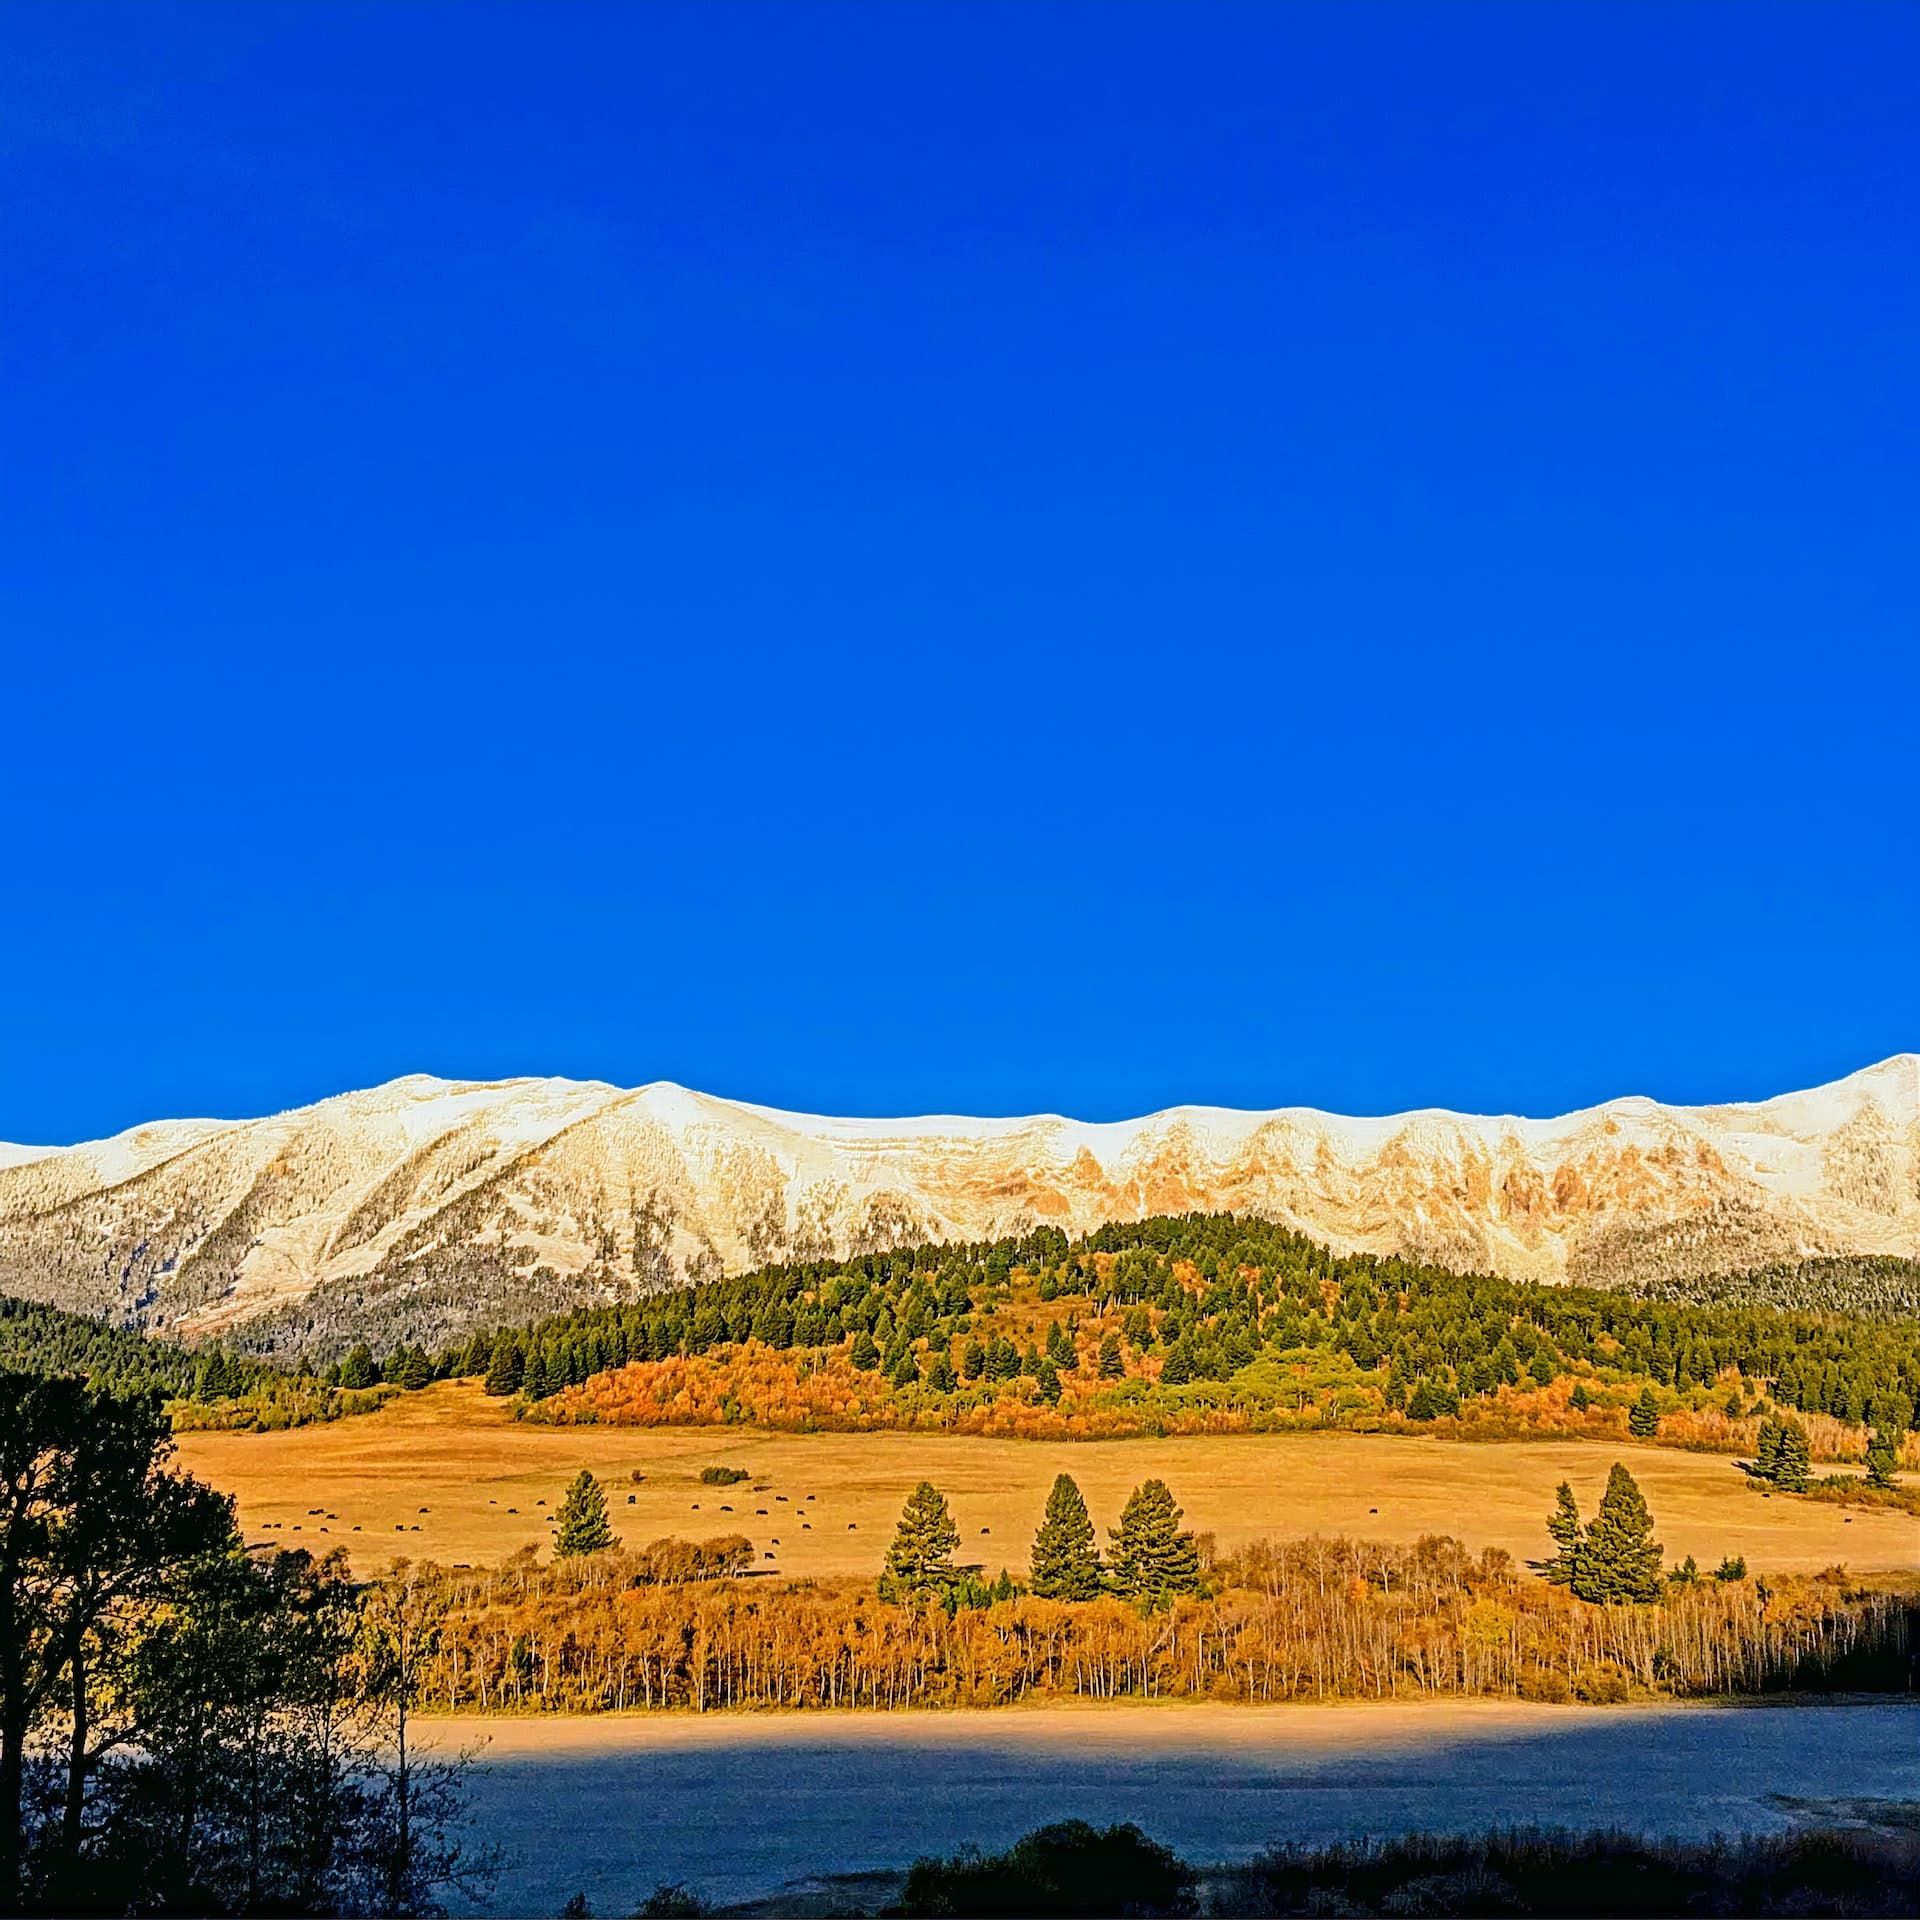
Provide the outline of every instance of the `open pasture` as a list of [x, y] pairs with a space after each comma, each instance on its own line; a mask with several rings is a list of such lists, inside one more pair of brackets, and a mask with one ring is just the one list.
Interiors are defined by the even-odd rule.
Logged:
[[[1840, 1561], [1857, 1571], [1920, 1566], [1920, 1523], [1906, 1514], [1843, 1509], [1754, 1491], [1728, 1457], [1570, 1442], [1478, 1444], [1338, 1433], [1051, 1443], [887, 1433], [802, 1435], [740, 1428], [636, 1429], [523, 1426], [470, 1383], [444, 1383], [367, 1416], [274, 1434], [194, 1433], [180, 1436], [179, 1463], [237, 1497], [247, 1538], [318, 1549], [346, 1546], [357, 1569], [370, 1570], [399, 1554], [482, 1566], [529, 1545], [550, 1548], [549, 1520], [570, 1477], [586, 1465], [607, 1484], [615, 1527], [630, 1545], [668, 1534], [696, 1538], [737, 1531], [752, 1539], [762, 1570], [819, 1578], [875, 1574], [905, 1493], [924, 1476], [948, 1493], [962, 1536], [961, 1559], [1020, 1572], [1054, 1474], [1072, 1472], [1102, 1529], [1114, 1523], [1130, 1488], [1151, 1475], [1165, 1479], [1185, 1509], [1187, 1524], [1229, 1548], [1261, 1536], [1324, 1532], [1403, 1542], [1434, 1531], [1531, 1559], [1549, 1550], [1543, 1524], [1562, 1477], [1590, 1512], [1614, 1457], [1626, 1458], [1645, 1491], [1670, 1558], [1693, 1554], [1704, 1568], [1738, 1552], [1757, 1570], [1812, 1571]], [[700, 1484], [706, 1465], [739, 1466], [753, 1477], [730, 1487]]]

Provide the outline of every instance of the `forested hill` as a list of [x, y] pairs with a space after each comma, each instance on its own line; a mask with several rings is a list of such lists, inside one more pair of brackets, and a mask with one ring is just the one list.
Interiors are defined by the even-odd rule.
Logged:
[[[1470, 1403], [1516, 1408], [1516, 1417], [1636, 1404], [1639, 1421], [1678, 1414], [1748, 1421], [1763, 1396], [1794, 1409], [1907, 1431], [1920, 1401], [1920, 1324], [1838, 1311], [1783, 1310], [1742, 1298], [1707, 1304], [1598, 1289], [1520, 1283], [1371, 1255], [1339, 1255], [1286, 1228], [1230, 1215], [1187, 1215], [1103, 1227], [1076, 1241], [1051, 1228], [993, 1242], [925, 1246], [834, 1261], [800, 1262], [473, 1338], [437, 1357], [435, 1373], [485, 1376], [491, 1392], [566, 1402], [559, 1417], [686, 1418], [722, 1417], [820, 1420], [856, 1402], [874, 1422], [957, 1426], [1008, 1401], [1073, 1414], [1077, 1431], [1131, 1430], [1191, 1413], [1306, 1413], [1337, 1421], [1454, 1416]], [[635, 1366], [669, 1371], [605, 1384]]]
[[863, 1120], [774, 1112], [659, 1083], [633, 1090], [572, 1080], [450, 1081], [413, 1077], [252, 1122], [157, 1121], [107, 1141], [42, 1152], [0, 1148], [0, 1290], [180, 1336], [223, 1338], [259, 1354], [332, 1360], [353, 1345], [446, 1347], [482, 1329], [762, 1267], [941, 1241], [986, 1241], [1042, 1220], [1075, 1234], [1161, 1210], [1243, 1208], [1334, 1246], [1517, 1278], [1613, 1286], [1662, 1275], [1716, 1273], [1819, 1253], [1920, 1257], [1920, 1056], [1901, 1055], [1818, 1089], [1740, 1105], [1679, 1108], [1634, 1096], [1542, 1120], [1428, 1111], [1360, 1119], [1296, 1108], [1252, 1112], [1186, 1105], [1133, 1119], [1088, 1124], [1056, 1116]]
[[[86, 1373], [119, 1386], [162, 1388], [182, 1425], [282, 1426], [361, 1410], [442, 1377], [476, 1376], [538, 1417], [930, 1426], [987, 1431], [1135, 1432], [1253, 1424], [1501, 1419], [1556, 1431], [1636, 1418], [1638, 1431], [1692, 1444], [1731, 1444], [1768, 1402], [1858, 1428], [1912, 1429], [1920, 1396], [1920, 1323], [1911, 1312], [1915, 1262], [1847, 1259], [1636, 1291], [1536, 1285], [1366, 1254], [1339, 1255], [1288, 1228], [1232, 1215], [1191, 1214], [1102, 1227], [1076, 1240], [1053, 1228], [985, 1242], [927, 1245], [836, 1260], [797, 1262], [486, 1332], [431, 1355], [417, 1346], [357, 1347], [322, 1378], [204, 1344], [192, 1349], [0, 1296], [0, 1367]], [[1827, 1457], [1859, 1443], [1832, 1435]]]
[[77, 1373], [119, 1391], [135, 1391], [156, 1388], [174, 1397], [191, 1393], [205, 1361], [174, 1342], [151, 1338], [50, 1306], [0, 1295], [0, 1368], [36, 1374]]
[[1631, 1290], [1644, 1299], [1716, 1306], [1765, 1306], [1792, 1311], [1898, 1321], [1920, 1319], [1920, 1261], [1890, 1256], [1825, 1256], [1716, 1276], [1661, 1276], [1637, 1283]]
[[50, 1306], [0, 1295], [0, 1370], [41, 1375], [76, 1374], [121, 1394], [158, 1391], [170, 1401], [176, 1426], [283, 1428], [370, 1409], [378, 1396], [342, 1391], [309, 1372], [283, 1369], [208, 1342], [194, 1347], [112, 1326]]

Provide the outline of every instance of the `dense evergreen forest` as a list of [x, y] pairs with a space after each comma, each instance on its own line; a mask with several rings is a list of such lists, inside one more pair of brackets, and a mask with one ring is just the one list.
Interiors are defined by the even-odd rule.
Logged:
[[1629, 1291], [1521, 1283], [1371, 1255], [1339, 1255], [1281, 1226], [1229, 1215], [1187, 1215], [1105, 1227], [1076, 1241], [1051, 1228], [985, 1243], [925, 1245], [837, 1260], [791, 1263], [484, 1333], [436, 1355], [406, 1345], [376, 1356], [363, 1342], [319, 1376], [207, 1344], [187, 1347], [35, 1304], [0, 1297], [0, 1365], [167, 1393], [177, 1426], [281, 1427], [365, 1410], [442, 1377], [477, 1376], [536, 1419], [673, 1424], [743, 1420], [794, 1426], [929, 1426], [961, 1431], [1079, 1434], [1222, 1430], [1250, 1426], [1452, 1423], [1462, 1431], [1629, 1431], [1636, 1437], [1742, 1451], [1777, 1408], [1810, 1417], [1817, 1458], [1861, 1458], [1871, 1429], [1912, 1465], [1920, 1378], [1919, 1262], [1846, 1258]]
[[1723, 1275], [1667, 1278], [1637, 1283], [1631, 1290], [1644, 1299], [1713, 1306], [1770, 1306], [1784, 1310], [1885, 1320], [1920, 1319], [1920, 1261], [1890, 1256], [1823, 1256]]
[[176, 1428], [219, 1427], [278, 1429], [366, 1410], [378, 1403], [378, 1394], [347, 1391], [312, 1374], [281, 1369], [210, 1342], [193, 1346], [115, 1326], [54, 1307], [0, 1294], [0, 1368], [38, 1377], [80, 1376], [102, 1390], [123, 1394], [158, 1392], [168, 1400]]
[[[1762, 1282], [1729, 1283], [1719, 1297], [1696, 1299], [1516, 1282], [1368, 1255], [1336, 1255], [1297, 1233], [1250, 1218], [1192, 1215], [1105, 1227], [1076, 1242], [1050, 1228], [990, 1243], [924, 1246], [842, 1260], [787, 1264], [622, 1305], [578, 1311], [472, 1339], [433, 1361], [433, 1373], [484, 1376], [491, 1393], [521, 1395], [546, 1417], [654, 1421], [710, 1417], [829, 1423], [831, 1403], [855, 1393], [865, 1423], [968, 1425], [966, 1415], [1007, 1400], [1113, 1432], [1194, 1411], [1298, 1414], [1359, 1424], [1381, 1415], [1423, 1423], [1501, 1407], [1515, 1415], [1637, 1409], [1636, 1437], [1658, 1437], [1663, 1419], [1695, 1423], [1672, 1437], [1710, 1445], [1700, 1421], [1751, 1421], [1773, 1405], [1904, 1438], [1920, 1401], [1920, 1323], [1885, 1312], [1764, 1304]], [[1858, 1262], [1828, 1263], [1802, 1286], [1806, 1299], [1884, 1298], [1897, 1277]]]

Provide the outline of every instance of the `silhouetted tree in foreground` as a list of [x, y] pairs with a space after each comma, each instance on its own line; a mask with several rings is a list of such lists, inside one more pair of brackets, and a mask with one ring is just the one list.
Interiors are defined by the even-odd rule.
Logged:
[[432, 1639], [432, 1608], [401, 1580], [356, 1586], [341, 1555], [316, 1564], [306, 1553], [248, 1554], [236, 1533], [230, 1502], [167, 1464], [172, 1445], [158, 1395], [115, 1396], [72, 1379], [0, 1373], [0, 1910], [305, 1913], [433, 1911], [442, 1888], [480, 1886], [490, 1865], [461, 1848], [458, 1766], [416, 1764], [407, 1749], [405, 1716]]

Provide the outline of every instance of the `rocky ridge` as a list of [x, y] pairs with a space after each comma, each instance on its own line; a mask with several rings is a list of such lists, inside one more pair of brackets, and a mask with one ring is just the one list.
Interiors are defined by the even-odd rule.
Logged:
[[786, 1259], [857, 1253], [925, 1239], [982, 1239], [1047, 1223], [1072, 1231], [1167, 1211], [1244, 1210], [1286, 1223], [1342, 1251], [1372, 1250], [1517, 1277], [1613, 1284], [1664, 1274], [1711, 1273], [1822, 1254], [1920, 1254], [1920, 1057], [1908, 1053], [1815, 1090], [1752, 1103], [1681, 1109], [1631, 1097], [1548, 1121], [1422, 1112], [1356, 1120], [1299, 1108], [1259, 1113], [1184, 1106], [1125, 1123], [1082, 1123], [1062, 1118], [855, 1120], [782, 1113], [657, 1083], [633, 1090], [549, 1078], [473, 1084], [415, 1076], [264, 1120], [155, 1122], [106, 1141], [56, 1150], [0, 1146], [0, 1289], [153, 1330], [317, 1352], [359, 1333], [418, 1340]]

